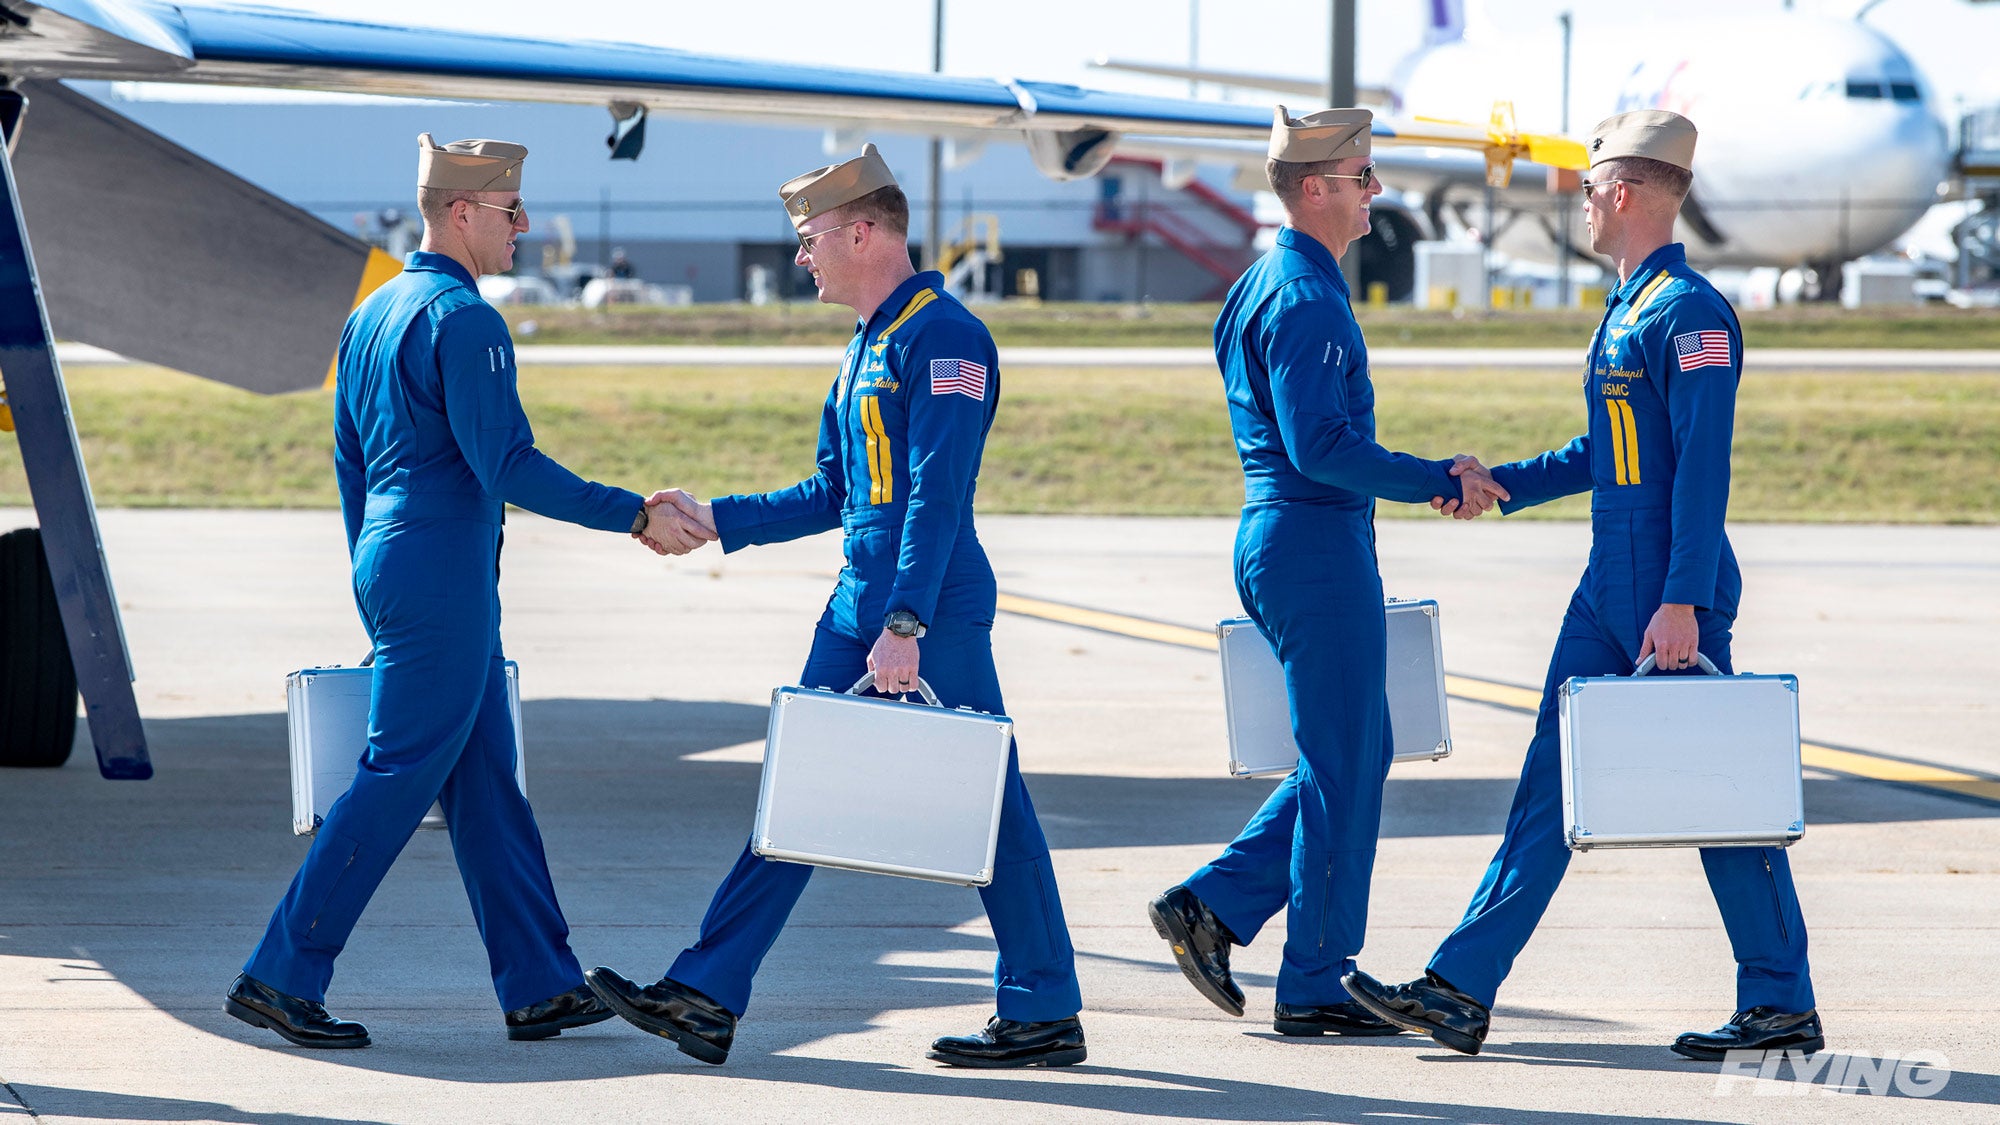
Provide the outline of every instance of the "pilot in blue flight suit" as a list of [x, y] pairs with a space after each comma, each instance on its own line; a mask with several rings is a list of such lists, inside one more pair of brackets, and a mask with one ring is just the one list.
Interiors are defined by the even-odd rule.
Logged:
[[1369, 161], [1372, 115], [1364, 109], [1331, 109], [1294, 120], [1279, 106], [1274, 124], [1266, 173], [1288, 216], [1274, 247], [1233, 285], [1216, 325], [1215, 346], [1247, 487], [1235, 550], [1236, 585], [1249, 616], [1274, 647], [1284, 672], [1300, 762], [1221, 856], [1151, 902], [1148, 914], [1196, 991], [1234, 1016], [1243, 1014], [1243, 994], [1229, 973], [1229, 946], [1251, 942], [1268, 919], [1284, 910], [1286, 932], [1273, 1024], [1284, 1035], [1395, 1035], [1399, 1029], [1357, 1008], [1339, 985], [1362, 945], [1384, 783], [1392, 752], [1386, 701], [1386, 623], [1373, 534], [1374, 499], [1450, 504], [1468, 519], [1491, 505], [1491, 483], [1468, 457], [1463, 477], [1452, 476], [1453, 460], [1427, 460], [1387, 450], [1374, 441], [1373, 394], [1366, 349], [1337, 259], [1369, 227], [1368, 206], [1381, 189]]
[[[1727, 674], [1742, 579], [1724, 531], [1735, 398], [1743, 360], [1741, 329], [1727, 301], [1686, 263], [1684, 249], [1672, 240], [1673, 223], [1690, 184], [1696, 131], [1684, 116], [1643, 109], [1606, 118], [1590, 135], [1590, 175], [1582, 194], [1594, 251], [1614, 260], [1621, 276], [1593, 341], [1584, 380], [1589, 429], [1565, 447], [1491, 470], [1512, 496], [1503, 512], [1588, 490], [1592, 495], [1592, 544], [1587, 568], [1568, 608], [1546, 678], [1542, 703], [1501, 845], [1458, 927], [1435, 952], [1423, 979], [1389, 987], [1358, 971], [1346, 981], [1354, 997], [1379, 1016], [1461, 1052], [1477, 1053], [1487, 1034], [1491, 1004], [1560, 882], [1569, 860], [1562, 815], [1557, 688], [1571, 676], [1625, 675], [1650, 655], [1667, 674], [1697, 673], [1697, 651]], [[1818, 1050], [1824, 1043], [1809, 974], [1806, 932], [1785, 851], [1774, 847], [1701, 848], [1702, 863], [1738, 963], [1736, 1013], [1718, 1032], [1682, 1034], [1671, 1049], [1691, 1059], [1720, 1060], [1728, 1050]]]
[[363, 1025], [331, 1017], [322, 1005], [336, 959], [375, 889], [434, 800], [441, 803], [511, 1039], [541, 1039], [612, 1015], [583, 984], [532, 811], [514, 779], [515, 742], [500, 643], [497, 568], [504, 502], [595, 529], [655, 535], [686, 551], [708, 537], [662, 505], [649, 511], [639, 494], [583, 480], [538, 451], [517, 395], [513, 349], [506, 323], [475, 289], [475, 277], [510, 267], [516, 235], [529, 229], [519, 190], [525, 147], [478, 139], [437, 147], [426, 133], [420, 139], [419, 198], [426, 238], [403, 272], [370, 295], [349, 318], [338, 349], [335, 463], [358, 607], [375, 652], [367, 747], [351, 788], [332, 805], [288, 891], [225, 1001], [227, 1012], [307, 1047], [364, 1047], [371, 1041]]
[[[912, 690], [919, 667], [944, 706], [1005, 713], [990, 647], [996, 604], [995, 578], [973, 527], [973, 488], [1000, 394], [997, 353], [988, 329], [946, 292], [938, 272], [913, 273], [907, 247], [908, 204], [873, 144], [861, 156], [796, 178], [779, 189], [800, 241], [797, 263], [810, 268], [822, 301], [853, 307], [861, 319], [822, 412], [816, 475], [788, 488], [689, 506], [730, 551], [842, 528], [847, 563], [817, 627], [800, 684], [846, 687], [873, 670], [878, 691]], [[1085, 1059], [1078, 980], [1049, 852], [1015, 759], [1009, 759], [993, 879], [980, 893], [998, 945], [996, 1014], [980, 1033], [936, 1039], [928, 1057], [953, 1065], [976, 1067], [1064, 1066]], [[761, 859], [746, 847], [710, 904], [698, 937], [657, 983], [643, 987], [605, 967], [585, 974], [603, 1000], [634, 1025], [675, 1042], [682, 1052], [715, 1065], [725, 1061], [756, 972], [813, 872], [811, 866]]]

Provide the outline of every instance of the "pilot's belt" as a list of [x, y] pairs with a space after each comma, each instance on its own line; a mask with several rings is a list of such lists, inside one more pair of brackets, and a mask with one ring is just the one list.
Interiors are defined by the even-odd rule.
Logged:
[[1650, 484], [1643, 486], [1617, 486], [1595, 488], [1591, 495], [1591, 508], [1593, 512], [1625, 512], [1655, 510], [1666, 512], [1671, 511], [1673, 504], [1671, 484], [1655, 485]]
[[1349, 512], [1365, 515], [1372, 511], [1371, 498], [1358, 492], [1299, 479], [1284, 481], [1259, 477], [1246, 480], [1245, 508], [1277, 504], [1283, 504], [1325, 509], [1330, 511]]
[[366, 520], [457, 519], [497, 525], [502, 523], [503, 504], [498, 499], [486, 495], [451, 492], [422, 492], [418, 493], [367, 494], [364, 512]]
[[907, 505], [900, 501], [889, 503], [844, 508], [841, 513], [841, 522], [844, 530], [849, 531], [867, 528], [888, 527], [899, 528], [904, 524], [907, 514]]

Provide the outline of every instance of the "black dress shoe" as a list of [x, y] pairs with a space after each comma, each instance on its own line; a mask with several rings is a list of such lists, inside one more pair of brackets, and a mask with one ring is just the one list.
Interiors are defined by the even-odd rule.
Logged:
[[606, 967], [597, 967], [585, 972], [586, 984], [612, 1011], [639, 1028], [673, 1041], [679, 1050], [703, 1062], [719, 1065], [725, 1061], [732, 1043], [737, 1017], [705, 994], [665, 977], [644, 988]]
[[1677, 1054], [1700, 1061], [1722, 1061], [1727, 1052], [1735, 1050], [1763, 1051], [1792, 1049], [1811, 1054], [1824, 1048], [1825, 1041], [1816, 1009], [1800, 1013], [1780, 1013], [1769, 1007], [1759, 1006], [1733, 1014], [1728, 1023], [1716, 1031], [1707, 1033], [1691, 1032], [1680, 1035], [1670, 1048]]
[[507, 1037], [514, 1040], [538, 1040], [558, 1036], [561, 1031], [591, 1025], [611, 1018], [615, 1013], [607, 1006], [584, 984], [543, 1001], [506, 1012], [504, 1017]]
[[226, 993], [224, 1011], [253, 1026], [271, 1029], [293, 1044], [314, 1048], [358, 1048], [370, 1046], [371, 1041], [366, 1029], [361, 1023], [333, 1018], [321, 1004], [282, 993], [242, 973]]
[[1021, 1022], [1002, 1019], [996, 1015], [990, 1019], [986, 1027], [974, 1035], [942, 1037], [934, 1041], [926, 1057], [954, 1066], [980, 1068], [1003, 1068], [1068, 1066], [1084, 1061], [1087, 1054], [1084, 1035], [1077, 1018], [1043, 1022]]
[[1277, 1002], [1274, 1015], [1274, 1028], [1279, 1034], [1287, 1036], [1319, 1036], [1326, 1033], [1360, 1037], [1389, 1036], [1400, 1034], [1404, 1030], [1396, 1025], [1376, 1017], [1357, 1003], [1352, 1000], [1329, 1005], [1297, 1006]]
[[1428, 1034], [1441, 1045], [1462, 1053], [1477, 1055], [1488, 1032], [1490, 1010], [1428, 970], [1423, 979], [1388, 987], [1360, 970], [1343, 977], [1342, 984], [1359, 1005], [1376, 1016], [1406, 1030]]
[[1229, 946], [1237, 943], [1232, 933], [1188, 887], [1179, 884], [1151, 901], [1147, 910], [1158, 935], [1168, 942], [1183, 974], [1202, 996], [1233, 1016], [1243, 1015], [1243, 992], [1233, 981], [1229, 965]]

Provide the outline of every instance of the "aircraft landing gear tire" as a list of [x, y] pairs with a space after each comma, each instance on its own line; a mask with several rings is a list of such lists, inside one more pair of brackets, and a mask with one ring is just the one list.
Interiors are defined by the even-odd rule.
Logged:
[[77, 719], [78, 686], [38, 528], [23, 528], [0, 535], [0, 766], [49, 768], [63, 765], [71, 754]]

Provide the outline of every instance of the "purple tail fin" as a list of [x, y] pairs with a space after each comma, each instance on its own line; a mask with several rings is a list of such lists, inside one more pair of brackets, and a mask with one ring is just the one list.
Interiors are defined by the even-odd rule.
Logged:
[[1425, 32], [1425, 46], [1433, 46], [1462, 39], [1465, 31], [1464, 0], [1427, 0], [1428, 20]]

